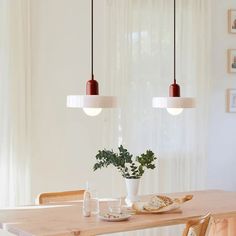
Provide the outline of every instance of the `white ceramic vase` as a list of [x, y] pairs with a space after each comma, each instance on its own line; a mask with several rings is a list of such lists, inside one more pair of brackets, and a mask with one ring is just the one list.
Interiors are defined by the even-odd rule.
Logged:
[[138, 191], [140, 179], [127, 179], [126, 177], [125, 181], [126, 183], [126, 187], [127, 195], [125, 201], [128, 206], [130, 206], [135, 202], [139, 201]]

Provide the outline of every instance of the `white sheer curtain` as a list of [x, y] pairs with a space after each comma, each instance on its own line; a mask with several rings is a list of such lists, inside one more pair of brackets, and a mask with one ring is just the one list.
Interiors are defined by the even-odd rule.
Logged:
[[[140, 193], [171, 192], [204, 189], [205, 185], [207, 151], [206, 146], [207, 139], [208, 105], [209, 76], [210, 72], [209, 64], [210, 52], [210, 0], [177, 0], [177, 81], [181, 86], [182, 96], [196, 96], [198, 108], [184, 111], [180, 116], [171, 116], [164, 110], [152, 109], [151, 104], [152, 96], [168, 96], [168, 86], [173, 82], [173, 0], [107, 0], [107, 78], [114, 94], [119, 96], [121, 108], [112, 115], [112, 131], [109, 137], [110, 144], [114, 149], [121, 143], [137, 155], [150, 147], [158, 156], [157, 170], [147, 172], [141, 180]], [[121, 178], [114, 172], [113, 178], [115, 195], [124, 192], [124, 184]], [[159, 231], [159, 235], [182, 235], [176, 228]], [[147, 235], [155, 235], [155, 231], [147, 231]], [[145, 235], [144, 231], [138, 234]]]
[[29, 0], [0, 0], [0, 206], [5, 206], [28, 203], [30, 195], [29, 172], [29, 158], [30, 126], [30, 62], [30, 54], [29, 39], [30, 35], [29, 28]]

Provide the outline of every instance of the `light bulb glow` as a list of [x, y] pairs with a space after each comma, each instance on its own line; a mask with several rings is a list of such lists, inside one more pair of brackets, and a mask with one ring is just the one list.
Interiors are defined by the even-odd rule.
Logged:
[[183, 112], [183, 108], [167, 108], [167, 112], [172, 115], [175, 116], [181, 114]]
[[83, 112], [84, 111], [86, 115], [91, 116], [96, 116], [100, 114], [102, 110], [102, 108], [83, 108]]

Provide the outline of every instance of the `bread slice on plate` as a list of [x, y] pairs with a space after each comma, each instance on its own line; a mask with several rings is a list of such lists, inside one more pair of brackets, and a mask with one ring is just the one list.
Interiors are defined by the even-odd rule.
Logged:
[[174, 199], [167, 196], [159, 195], [154, 195], [156, 196], [152, 196], [149, 201], [145, 202], [138, 202], [134, 203], [132, 207], [136, 212], [151, 213], [156, 213], [169, 211], [174, 210], [180, 207], [181, 204], [192, 199], [193, 196], [192, 195], [188, 195], [182, 198], [176, 198]]
[[157, 196], [154, 196], [143, 206], [144, 210], [151, 211], [153, 211], [158, 210], [162, 208], [170, 205], [173, 204], [174, 201], [170, 198], [166, 196], [159, 195], [155, 195]]

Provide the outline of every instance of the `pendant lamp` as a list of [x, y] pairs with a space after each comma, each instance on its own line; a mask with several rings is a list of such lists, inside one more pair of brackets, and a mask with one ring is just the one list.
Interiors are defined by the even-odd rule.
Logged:
[[86, 86], [86, 95], [71, 95], [67, 96], [67, 107], [76, 108], [83, 108], [84, 112], [89, 116], [95, 116], [101, 113], [103, 107], [104, 108], [112, 108], [117, 107], [117, 98], [113, 96], [103, 96], [99, 95], [99, 86], [98, 82], [94, 79], [93, 60], [93, 47], [94, 49], [93, 40], [93, 0], [91, 0], [91, 79], [87, 81]]
[[194, 108], [195, 106], [195, 99], [190, 97], [181, 97], [180, 94], [180, 87], [176, 82], [176, 0], [174, 0], [174, 83], [169, 86], [169, 97], [153, 97], [152, 102], [152, 106], [155, 108], [166, 108], [168, 112], [172, 115], [177, 115], [181, 114], [184, 108]]

